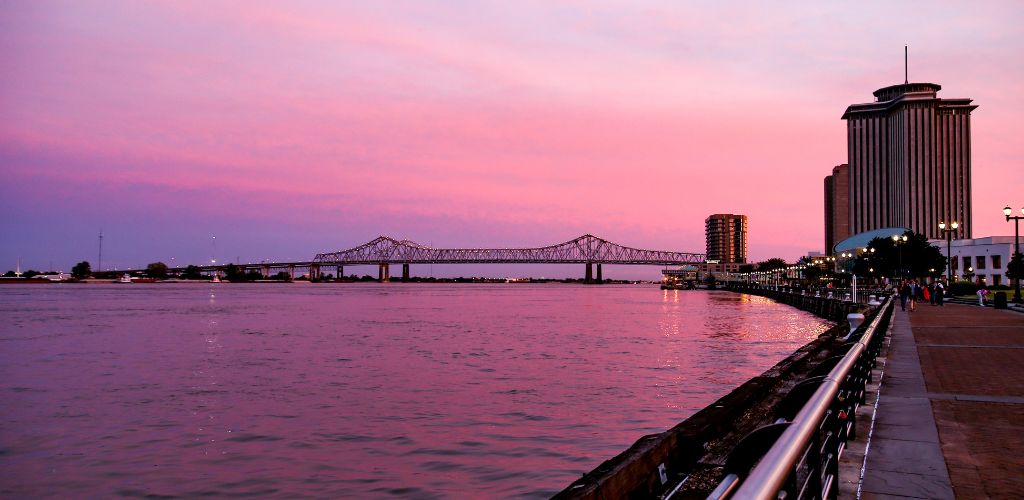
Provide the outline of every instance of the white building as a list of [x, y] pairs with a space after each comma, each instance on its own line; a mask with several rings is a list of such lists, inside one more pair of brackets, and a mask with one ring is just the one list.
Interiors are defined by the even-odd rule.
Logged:
[[[1006, 269], [1014, 250], [1014, 236], [992, 236], [982, 238], [951, 240], [950, 251], [952, 255], [951, 264], [954, 280], [969, 280], [983, 283], [990, 286], [997, 285], [1011, 285], [1012, 281], [1006, 277]], [[946, 240], [930, 240], [931, 244], [939, 249], [942, 254], [946, 257], [947, 245]]]

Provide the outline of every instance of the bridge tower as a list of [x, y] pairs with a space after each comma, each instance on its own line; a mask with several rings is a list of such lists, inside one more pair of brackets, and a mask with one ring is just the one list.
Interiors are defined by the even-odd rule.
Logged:
[[585, 283], [589, 284], [593, 283], [593, 265], [590, 261], [586, 263], [585, 279]]
[[337, 266], [336, 267], [336, 277], [340, 280], [343, 276], [344, 266], [340, 265], [339, 265]]
[[385, 262], [381, 262], [379, 265], [379, 272], [378, 281], [382, 283], [390, 281], [390, 274], [389, 263]]
[[603, 264], [600, 263], [596, 264], [596, 280], [599, 284], [603, 283], [602, 270], [602, 265]]
[[402, 266], [402, 276], [401, 281], [405, 282], [409, 281], [410, 277], [410, 264], [408, 263], [403, 263]]

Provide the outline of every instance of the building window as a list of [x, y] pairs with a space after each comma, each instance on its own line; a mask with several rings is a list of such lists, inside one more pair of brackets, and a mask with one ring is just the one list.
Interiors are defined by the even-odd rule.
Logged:
[[992, 264], [992, 268], [994, 269], [998, 269], [1002, 267], [1001, 260], [1001, 255], [993, 255], [992, 257], [991, 255]]
[[982, 274], [978, 274], [976, 277], [978, 283], [981, 284], [987, 284], [986, 277], [986, 275]]
[[993, 286], [998, 286], [1002, 284], [1001, 281], [1001, 275], [999, 274], [993, 274], [992, 277], [992, 282]]
[[954, 270], [958, 270], [959, 268], [959, 256], [953, 256], [951, 262], [951, 269]]
[[984, 269], [986, 268], [986, 264], [985, 257], [983, 256], [977, 256], [975, 260], [976, 260], [976, 269]]

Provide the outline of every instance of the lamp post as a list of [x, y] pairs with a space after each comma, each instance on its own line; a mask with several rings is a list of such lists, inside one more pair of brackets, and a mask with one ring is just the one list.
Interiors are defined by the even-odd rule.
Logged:
[[909, 238], [905, 235], [893, 235], [892, 238], [898, 250], [898, 268], [897, 273], [893, 274], [898, 276], [897, 279], [902, 278], [904, 274], [902, 266], [902, 243], [905, 243]]
[[[947, 283], [952, 283], [952, 267], [951, 244], [952, 234], [956, 231], [959, 226], [958, 221], [952, 221], [948, 224], [945, 221], [940, 221], [939, 224], [940, 231], [943, 232], [947, 241]], [[947, 224], [949, 227], [947, 230]]]
[[[1015, 226], [1014, 254], [1011, 258], [1011, 262], [1013, 262], [1013, 258], [1020, 255], [1019, 242], [1019, 221], [1024, 218], [1024, 208], [1021, 208], [1022, 216], [1011, 216], [1012, 211], [1010, 207], [1006, 206], [1003, 210], [1007, 222], [1012, 219], [1014, 220]], [[1018, 274], [1015, 280], [1015, 292], [1013, 301], [1016, 303], [1022, 303], [1022, 299], [1020, 289], [1020, 278]], [[1020, 273], [1022, 270], [1018, 268], [1016, 272]], [[1007, 266], [1009, 268], [1009, 262]]]

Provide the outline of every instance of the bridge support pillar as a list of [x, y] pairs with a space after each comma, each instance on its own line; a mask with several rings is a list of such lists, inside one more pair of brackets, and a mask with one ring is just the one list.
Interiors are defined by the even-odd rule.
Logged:
[[593, 283], [593, 274], [592, 263], [588, 262], [586, 264], [585, 279], [585, 283]]
[[390, 281], [390, 271], [388, 263], [380, 263], [379, 267], [379, 271], [378, 282], [386, 282]]
[[410, 278], [410, 264], [406, 263], [402, 264], [402, 281], [405, 282], [409, 280]]
[[596, 263], [596, 280], [598, 284], [603, 283], [602, 268], [602, 264], [598, 263], [597, 265]]
[[269, 279], [270, 275], [270, 266], [268, 265], [265, 265], [261, 266], [261, 273], [264, 279]]
[[339, 265], [337, 266], [336, 267], [336, 278], [340, 280], [343, 276], [344, 266]]
[[295, 276], [295, 266], [293, 265], [289, 265], [288, 268], [288, 272], [290, 280], [294, 280]]
[[310, 265], [309, 270], [309, 279], [312, 281], [319, 280], [320, 276], [320, 267], [317, 265]]

